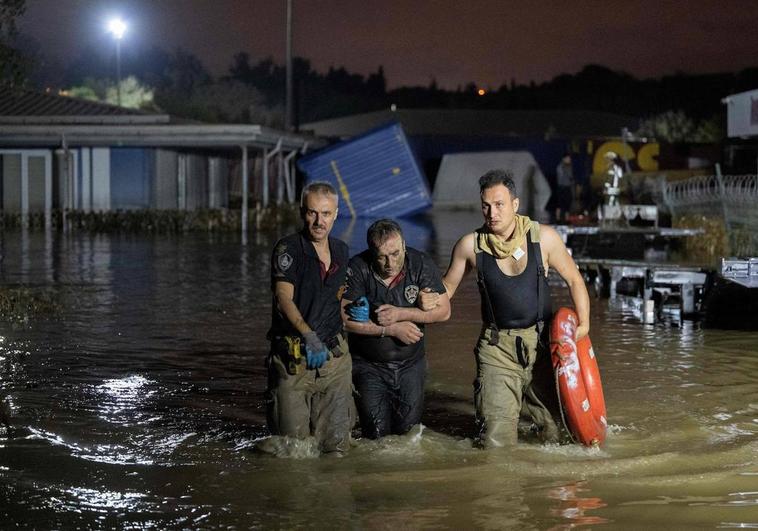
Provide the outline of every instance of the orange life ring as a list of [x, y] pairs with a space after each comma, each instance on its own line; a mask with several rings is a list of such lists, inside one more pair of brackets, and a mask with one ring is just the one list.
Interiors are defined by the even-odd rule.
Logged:
[[606, 409], [598, 366], [590, 340], [588, 335], [576, 342], [576, 331], [578, 324], [578, 318], [574, 310], [562, 306], [554, 315], [551, 327], [551, 354], [560, 400], [569, 430], [580, 443], [586, 446], [600, 445], [605, 441], [607, 428]]

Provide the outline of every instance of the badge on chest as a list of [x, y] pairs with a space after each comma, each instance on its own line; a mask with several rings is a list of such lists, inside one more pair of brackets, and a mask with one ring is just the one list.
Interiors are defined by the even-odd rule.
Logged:
[[512, 253], [512, 257], [517, 261], [519, 261], [526, 253], [519, 247]]
[[414, 304], [417, 298], [419, 291], [419, 287], [415, 285], [410, 285], [405, 288], [404, 293], [405, 298], [408, 303]]

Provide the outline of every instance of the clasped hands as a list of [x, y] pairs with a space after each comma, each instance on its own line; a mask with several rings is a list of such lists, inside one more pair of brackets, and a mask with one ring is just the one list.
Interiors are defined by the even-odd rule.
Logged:
[[[385, 335], [394, 337], [405, 344], [412, 344], [421, 340], [423, 334], [417, 325], [410, 321], [403, 321], [399, 320], [401, 316], [401, 309], [393, 305], [383, 304], [376, 309], [376, 324], [385, 328]], [[370, 322], [370, 307], [366, 297], [362, 296], [346, 307], [346, 312], [350, 319], [357, 322]]]

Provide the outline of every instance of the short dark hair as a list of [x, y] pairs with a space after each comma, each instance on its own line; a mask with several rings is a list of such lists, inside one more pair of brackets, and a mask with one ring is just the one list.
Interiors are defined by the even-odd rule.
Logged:
[[402, 239], [403, 237], [402, 229], [399, 224], [393, 220], [385, 218], [376, 221], [367, 229], [367, 244], [370, 249], [375, 250], [381, 245], [393, 234], [398, 234]]
[[504, 185], [508, 190], [512, 200], [517, 198], [516, 186], [514, 182], [512, 172], [502, 169], [495, 169], [487, 172], [479, 178], [480, 194], [486, 190], [500, 184]]
[[305, 207], [305, 204], [307, 196], [312, 193], [318, 193], [324, 195], [333, 195], [338, 199], [337, 191], [331, 183], [324, 181], [313, 181], [305, 186], [302, 190], [300, 204], [301, 208]]

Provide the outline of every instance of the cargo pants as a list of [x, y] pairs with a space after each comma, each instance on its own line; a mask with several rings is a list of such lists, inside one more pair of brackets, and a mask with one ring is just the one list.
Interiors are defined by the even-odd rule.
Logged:
[[518, 437], [518, 422], [521, 415], [530, 419], [537, 426], [541, 440], [548, 442], [557, 442], [559, 438], [558, 426], [551, 411], [558, 412], [558, 403], [548, 350], [539, 346], [539, 335], [535, 326], [527, 329], [517, 329], [499, 330], [497, 345], [489, 345], [493, 331], [488, 328], [483, 329], [475, 349], [477, 364], [477, 377], [474, 383], [474, 394], [477, 426], [479, 431], [479, 443], [485, 447], [497, 447], [515, 444]]
[[323, 453], [345, 453], [349, 449], [351, 431], [355, 421], [355, 408], [353, 400], [352, 371], [352, 362], [346, 339], [341, 337], [338, 344], [330, 353], [330, 357], [320, 369], [307, 369], [304, 365], [297, 374], [289, 374], [285, 363], [277, 353], [272, 352], [267, 359], [268, 379], [268, 388], [266, 394], [268, 427], [273, 434], [301, 438], [313, 435]]

